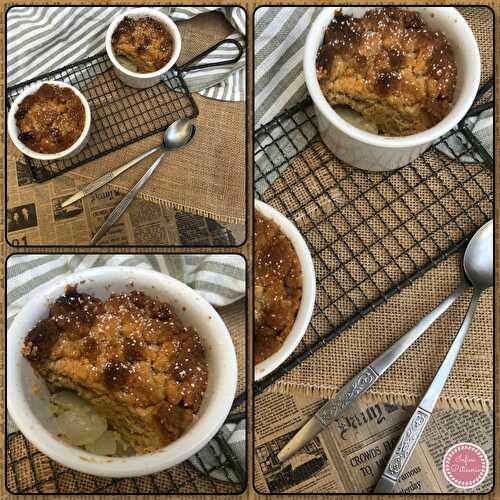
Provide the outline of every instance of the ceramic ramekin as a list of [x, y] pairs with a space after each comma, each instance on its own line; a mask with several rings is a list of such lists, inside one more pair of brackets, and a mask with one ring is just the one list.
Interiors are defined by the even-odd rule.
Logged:
[[303, 66], [306, 84], [313, 101], [318, 121], [319, 132], [324, 143], [339, 159], [352, 166], [371, 171], [384, 171], [396, 169], [410, 163], [428, 148], [432, 142], [453, 128], [464, 116], [472, 104], [478, 89], [480, 78], [480, 55], [476, 40], [466, 21], [454, 7], [421, 7], [413, 6], [407, 8], [419, 12], [425, 22], [431, 29], [443, 32], [452, 47], [457, 66], [457, 83], [452, 108], [446, 117], [433, 127], [425, 131], [405, 137], [385, 137], [367, 132], [355, 127], [344, 120], [333, 110], [321, 91], [316, 74], [316, 61], [318, 49], [323, 41], [324, 33], [336, 10], [341, 9], [345, 14], [361, 17], [367, 11], [375, 7], [331, 7], [323, 9], [312, 25], [305, 43]]
[[[110, 267], [97, 268], [65, 277], [56, 283], [48, 285], [43, 291], [32, 297], [14, 320], [7, 334], [7, 406], [10, 414], [22, 433], [41, 451], [59, 463], [76, 470], [93, 475], [107, 477], [132, 477], [154, 473], [173, 466], [189, 458], [207, 444], [223, 424], [230, 410], [235, 396], [237, 377], [237, 362], [233, 343], [225, 325], [214, 308], [192, 289], [173, 278], [154, 271], [128, 267]], [[26, 333], [40, 320], [47, 317], [49, 304], [63, 293], [67, 284], [78, 284], [78, 290], [105, 299], [111, 294], [134, 290], [138, 290], [169, 303], [182, 321], [196, 329], [204, 346], [208, 365], [208, 387], [195, 422], [180, 438], [169, 445], [153, 453], [128, 457], [106, 457], [94, 455], [80, 448], [72, 446], [57, 438], [54, 419], [48, 411], [48, 393], [44, 381], [35, 373], [30, 364], [20, 353]], [[42, 386], [43, 396], [34, 393], [34, 384]]]
[[[32, 85], [27, 88], [16, 98], [11, 107], [8, 115], [7, 124], [9, 134], [15, 146], [25, 155], [38, 160], [51, 161], [58, 160], [76, 155], [86, 144], [90, 135], [91, 119], [91, 114], [90, 107], [87, 100], [81, 92], [73, 86], [60, 81], [53, 81], [49, 80], [47, 81], [39, 82]], [[75, 143], [67, 149], [55, 154], [46, 154], [33, 151], [18, 139], [19, 132], [15, 118], [15, 113], [17, 112], [19, 105], [24, 98], [36, 92], [43, 84], [48, 84], [56, 86], [70, 88], [81, 101], [85, 110], [85, 122], [83, 132]]]
[[[160, 82], [161, 76], [169, 70], [176, 62], [180, 54], [181, 48], [181, 37], [178, 29], [176, 25], [168, 16], [157, 10], [145, 7], [129, 10], [114, 17], [109, 26], [106, 35], [105, 44], [107, 53], [114, 67], [115, 72], [117, 76], [125, 85], [136, 88], [148, 88]], [[151, 17], [162, 23], [168, 30], [171, 34], [174, 46], [172, 56], [169, 62], [158, 71], [149, 73], [138, 73], [130, 70], [121, 65], [115, 56], [113, 51], [111, 42], [113, 33], [121, 20], [126, 16], [134, 18], [147, 17]]]
[[299, 231], [291, 221], [278, 211], [270, 206], [260, 201], [255, 200], [255, 209], [263, 216], [275, 222], [282, 232], [291, 242], [299, 260], [301, 268], [303, 283], [302, 297], [297, 316], [292, 328], [280, 349], [272, 355], [260, 363], [255, 366], [254, 375], [255, 380], [258, 381], [276, 369], [290, 356], [297, 346], [304, 335], [310, 322], [314, 308], [316, 291], [316, 282], [314, 266], [310, 251], [307, 245]]

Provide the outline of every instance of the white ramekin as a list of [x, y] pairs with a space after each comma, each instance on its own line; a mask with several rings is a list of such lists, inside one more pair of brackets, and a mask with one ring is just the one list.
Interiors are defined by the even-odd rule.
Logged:
[[[75, 155], [83, 149], [87, 142], [90, 134], [91, 120], [91, 114], [90, 107], [87, 100], [81, 92], [73, 86], [63, 82], [48, 80], [49, 81], [38, 82], [28, 87], [16, 98], [11, 107], [8, 115], [7, 124], [9, 135], [15, 146], [25, 155], [38, 160], [50, 161], [63, 159]], [[74, 144], [65, 150], [54, 154], [48, 154], [36, 152], [30, 149], [18, 139], [19, 131], [16, 122], [15, 115], [22, 100], [26, 97], [36, 92], [43, 84], [49, 84], [55, 86], [70, 88], [81, 101], [85, 110], [85, 122], [83, 132]]]
[[[237, 377], [237, 362], [233, 343], [225, 325], [214, 308], [192, 289], [173, 278], [157, 272], [138, 268], [109, 266], [97, 268], [65, 277], [56, 283], [48, 285], [42, 292], [31, 298], [12, 323], [7, 335], [7, 406], [10, 414], [20, 430], [34, 446], [57, 462], [76, 470], [93, 475], [107, 477], [132, 477], [154, 473], [173, 466], [189, 458], [207, 444], [223, 424], [230, 410], [235, 396]], [[48, 411], [48, 393], [44, 381], [35, 373], [30, 364], [20, 353], [25, 336], [38, 321], [48, 316], [48, 304], [64, 293], [67, 284], [78, 284], [78, 290], [105, 299], [112, 293], [137, 290], [169, 303], [182, 321], [196, 329], [204, 346], [208, 365], [208, 387], [200, 410], [194, 423], [178, 440], [153, 453], [128, 457], [105, 457], [92, 454], [64, 442], [55, 435], [54, 419]], [[41, 386], [44, 395], [41, 399], [38, 391], [34, 392], [35, 386]]]
[[466, 113], [472, 104], [478, 89], [480, 78], [480, 55], [476, 40], [466, 21], [454, 7], [420, 7], [414, 6], [405, 8], [419, 12], [425, 22], [431, 29], [443, 32], [452, 47], [457, 65], [457, 84], [451, 110], [443, 120], [428, 130], [405, 137], [385, 137], [367, 132], [355, 127], [344, 120], [333, 110], [321, 91], [316, 74], [316, 61], [318, 49], [323, 41], [325, 29], [333, 18], [335, 11], [341, 9], [346, 14], [361, 17], [367, 11], [375, 7], [332, 7], [324, 8], [312, 25], [306, 40], [303, 65], [306, 84], [313, 101], [318, 121], [319, 132], [324, 143], [339, 159], [352, 166], [371, 171], [384, 171], [396, 169], [410, 163], [428, 148], [432, 142], [452, 129]]
[[278, 211], [270, 206], [258, 200], [255, 200], [255, 209], [263, 216], [275, 222], [282, 232], [291, 242], [300, 262], [303, 282], [302, 297], [296, 319], [289, 333], [280, 349], [265, 360], [255, 366], [254, 375], [254, 379], [258, 381], [276, 369], [292, 354], [304, 335], [310, 322], [314, 308], [316, 292], [316, 282], [314, 264], [308, 247], [299, 231], [293, 223]]
[[[113, 64], [116, 75], [125, 85], [136, 88], [148, 88], [160, 82], [161, 76], [169, 70], [176, 62], [180, 54], [181, 48], [181, 37], [178, 29], [176, 25], [168, 16], [157, 10], [145, 7], [129, 10], [114, 17], [111, 22], [107, 30], [105, 42], [107, 54]], [[158, 71], [149, 73], [140, 73], [134, 72], [126, 68], [118, 62], [113, 52], [112, 45], [112, 36], [120, 21], [126, 16], [134, 18], [147, 17], [151, 17], [162, 23], [168, 30], [172, 36], [173, 44], [173, 52], [170, 61]]]

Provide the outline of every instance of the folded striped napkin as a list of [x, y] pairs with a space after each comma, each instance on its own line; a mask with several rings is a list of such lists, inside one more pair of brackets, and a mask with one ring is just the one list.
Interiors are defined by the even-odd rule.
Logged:
[[[63, 7], [17, 6], [9, 9], [7, 13], [7, 82], [9, 86], [31, 79], [37, 76], [89, 57], [105, 50], [105, 35], [111, 18], [131, 7]], [[207, 97], [227, 101], [245, 101], [246, 52], [237, 63], [185, 73], [184, 78], [191, 92], [197, 92]], [[187, 20], [200, 14], [213, 11], [220, 11], [232, 26], [234, 31], [228, 38], [236, 39], [245, 47], [246, 23], [246, 12], [240, 7], [196, 7], [151, 7], [161, 11], [168, 15], [175, 21]], [[211, 63], [231, 59], [237, 55], [238, 51], [233, 45], [223, 45], [197, 63]]]

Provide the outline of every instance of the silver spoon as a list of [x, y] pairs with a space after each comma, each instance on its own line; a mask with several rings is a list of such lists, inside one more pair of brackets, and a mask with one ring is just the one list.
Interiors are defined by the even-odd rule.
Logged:
[[481, 293], [493, 285], [494, 277], [493, 254], [493, 220], [490, 220], [477, 231], [469, 243], [464, 254], [463, 267], [466, 276], [474, 288], [474, 292], [469, 307], [462, 324], [452, 344], [439, 369], [428, 389], [404, 430], [375, 488], [374, 493], [391, 493], [395, 487], [421, 436], [426, 425], [430, 419], [431, 414], [456, 360], [473, 318]]
[[[129, 161], [86, 185], [80, 190], [61, 203], [61, 208], [64, 208], [99, 189], [141, 161], [154, 153], [163, 149], [164, 147], [164, 138], [161, 144], [141, 154]], [[175, 122], [169, 126], [171, 127], [178, 122]], [[164, 133], [166, 133], [166, 129]]]
[[147, 171], [115, 208], [108, 217], [105, 222], [91, 240], [91, 245], [95, 245], [109, 230], [117, 221], [121, 217], [138, 193], [146, 183], [162, 160], [167, 151], [179, 149], [187, 145], [194, 136], [196, 129], [193, 123], [188, 119], [179, 119], [170, 125], [165, 131], [163, 138], [163, 151]]
[[61, 208], [64, 208], [89, 195], [107, 184], [130, 168], [149, 156], [163, 148], [163, 143], [143, 153], [124, 164], [96, 179], [83, 187], [78, 191], [61, 203]]
[[[282, 462], [286, 461], [305, 445], [337, 419], [363, 394], [373, 386], [388, 368], [392, 366], [407, 349], [454, 303], [471, 284], [472, 280], [465, 280], [453, 291], [451, 295], [423, 318], [409, 331], [365, 368], [362, 370], [341, 388], [333, 399], [324, 404], [316, 413], [292, 438], [278, 454], [278, 459]], [[469, 248], [476, 249], [478, 235], [489, 234], [492, 239], [492, 220], [477, 231], [468, 246], [464, 256], [464, 267], [467, 259], [469, 269], [471, 260]], [[492, 245], [488, 255], [484, 255], [480, 259], [492, 259]], [[492, 267], [492, 261], [488, 265]]]

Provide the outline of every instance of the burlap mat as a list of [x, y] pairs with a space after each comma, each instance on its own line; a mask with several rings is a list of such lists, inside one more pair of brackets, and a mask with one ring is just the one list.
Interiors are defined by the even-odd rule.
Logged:
[[[322, 283], [317, 292], [316, 302], [325, 312], [314, 316], [312, 324], [323, 335], [362, 308], [380, 297], [380, 292], [389, 289], [391, 281], [397, 283], [449, 246], [449, 239], [457, 241], [485, 218], [473, 204], [493, 189], [491, 176], [479, 166], [450, 165], [451, 160], [431, 151], [414, 162], [415, 171], [402, 169], [387, 181], [381, 176], [373, 188], [366, 173], [346, 168], [319, 143], [312, 146], [289, 166], [262, 198], [294, 215], [295, 221], [314, 251], [317, 277]], [[461, 255], [454, 255], [370, 314], [272, 385], [269, 390], [330, 398], [348, 381], [407, 331], [451, 292], [461, 279]], [[365, 397], [401, 405], [412, 405], [417, 403], [432, 380], [463, 319], [470, 293], [454, 305], [383, 377]], [[493, 328], [492, 295], [491, 289], [483, 297], [457, 363], [438, 403], [442, 407], [491, 410], [493, 393]], [[487, 9], [462, 8], [462, 13], [475, 33], [481, 53], [483, 83], [493, 75], [493, 33], [492, 12]], [[305, 336], [306, 348], [318, 338], [310, 328]], [[481, 209], [488, 212], [489, 202], [480, 203]]]
[[[165, 471], [149, 476], [114, 481], [109, 478], [101, 478], [77, 472], [51, 461], [47, 456], [41, 453], [28, 442], [20, 432], [9, 436], [7, 441], [6, 484], [10, 492], [57, 493], [80, 494], [97, 492], [102, 493], [129, 494], [176, 493], [187, 494], [191, 493], [220, 494], [241, 492], [241, 485], [215, 480], [199, 472], [190, 464], [186, 462]], [[228, 329], [235, 345], [238, 363], [238, 380], [237, 395], [245, 390], [246, 346], [245, 342], [246, 330], [246, 313], [244, 301], [239, 301], [231, 305], [217, 310]]]
[[[279, 380], [272, 386], [272, 390], [280, 392], [301, 393], [312, 396], [333, 397], [337, 390], [411, 328], [426, 314], [448, 296], [461, 280], [461, 254], [455, 254], [364, 318], [354, 326]], [[467, 292], [390, 368], [369, 392], [367, 398], [399, 405], [413, 405], [418, 402], [435, 375], [438, 368], [463, 320], [471, 294]], [[483, 294], [473, 322], [458, 359], [437, 405], [444, 408], [461, 408], [491, 410], [493, 394], [493, 294], [491, 289]]]

